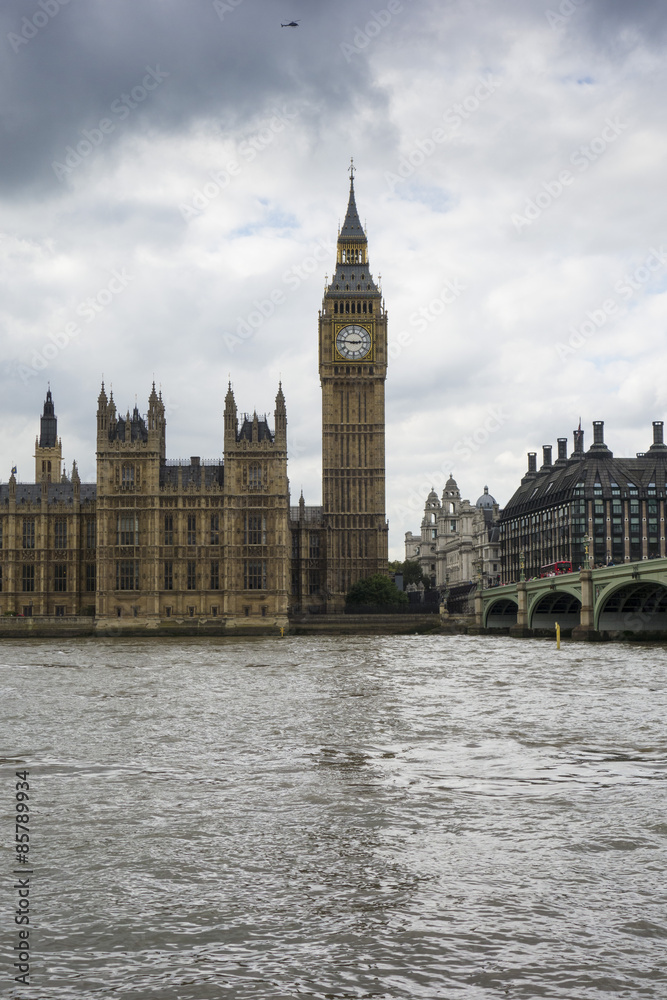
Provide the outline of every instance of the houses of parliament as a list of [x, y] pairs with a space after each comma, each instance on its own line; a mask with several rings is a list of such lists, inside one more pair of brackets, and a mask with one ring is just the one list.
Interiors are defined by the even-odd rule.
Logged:
[[0, 614], [38, 617], [90, 615], [98, 626], [158, 628], [168, 622], [196, 620], [226, 629], [286, 626], [289, 615], [341, 610], [350, 585], [376, 572], [386, 572], [388, 531], [385, 513], [385, 441], [384, 388], [387, 366], [387, 317], [381, 292], [369, 271], [367, 239], [358, 215], [351, 169], [349, 203], [338, 237], [336, 266], [319, 313], [319, 366], [322, 394], [322, 506], [291, 505], [287, 468], [287, 409], [282, 387], [278, 386], [272, 418], [239, 412], [231, 384], [225, 396], [223, 456], [211, 462], [193, 456], [188, 464], [167, 459], [165, 407], [153, 384], [145, 415], [136, 407], [122, 415], [103, 383], [97, 401], [97, 482], [81, 483], [75, 462], [68, 476], [64, 471], [54, 398], [49, 387], [35, 443], [35, 484], [18, 483], [14, 474], [0, 486]]

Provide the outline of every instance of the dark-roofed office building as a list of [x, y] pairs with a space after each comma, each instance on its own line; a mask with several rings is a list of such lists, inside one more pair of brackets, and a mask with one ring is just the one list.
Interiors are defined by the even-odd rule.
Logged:
[[584, 451], [584, 433], [580, 428], [574, 432], [574, 450], [568, 458], [566, 438], [558, 438], [558, 457], [552, 462], [552, 446], [543, 446], [543, 465], [537, 469], [536, 452], [528, 453], [528, 469], [518, 489], [502, 511], [500, 528], [503, 551], [503, 582], [518, 581], [524, 564], [526, 578], [539, 576], [541, 568], [559, 561], [570, 562], [574, 571], [583, 566], [588, 548], [591, 565], [617, 564], [665, 556], [665, 506], [667, 463], [667, 447], [663, 441], [663, 421], [653, 422], [653, 442], [647, 451], [639, 453], [633, 458], [616, 458], [604, 442], [604, 423], [595, 421], [593, 445]]

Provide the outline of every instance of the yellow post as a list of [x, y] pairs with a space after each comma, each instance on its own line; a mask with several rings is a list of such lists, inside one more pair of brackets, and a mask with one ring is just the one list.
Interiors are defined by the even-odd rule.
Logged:
[[557, 650], [561, 649], [560, 648], [560, 627], [559, 623], [556, 623], [555, 628], [556, 626], [556, 632]]
[[281, 637], [284, 637], [284, 627], [280, 627], [280, 633]]

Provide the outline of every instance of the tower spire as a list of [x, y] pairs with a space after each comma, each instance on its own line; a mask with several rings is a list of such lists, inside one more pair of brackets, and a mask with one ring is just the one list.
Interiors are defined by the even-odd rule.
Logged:
[[354, 187], [354, 179], [355, 169], [352, 161], [349, 169], [350, 183], [350, 190], [347, 210], [344, 222], [339, 234], [339, 238], [355, 238], [366, 239], [365, 233], [360, 221], [356, 205]]
[[49, 382], [43, 409], [43, 414], [40, 419], [40, 435], [36, 438], [35, 449], [35, 482], [58, 482], [60, 478], [62, 458], [62, 451], [61, 440], [57, 434], [57, 420]]

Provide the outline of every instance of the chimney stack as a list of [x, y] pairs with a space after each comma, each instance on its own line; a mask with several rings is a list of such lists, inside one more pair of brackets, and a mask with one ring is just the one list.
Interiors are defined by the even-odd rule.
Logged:
[[608, 457], [612, 457], [612, 455], [604, 441], [604, 421], [593, 421], [594, 437], [593, 444], [589, 450], [601, 454], [603, 454]]
[[667, 449], [667, 447], [664, 443], [664, 438], [663, 421], [653, 421], [653, 443], [650, 450], [658, 450], [663, 451]]

